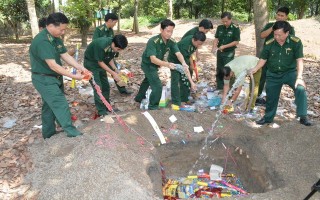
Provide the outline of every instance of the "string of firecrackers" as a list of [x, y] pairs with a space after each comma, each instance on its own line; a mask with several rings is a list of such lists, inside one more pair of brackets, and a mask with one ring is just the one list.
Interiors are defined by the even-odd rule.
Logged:
[[226, 151], [225, 160], [225, 165], [224, 170], [227, 170], [227, 164], [229, 155], [237, 168], [238, 166], [229, 149], [230, 149], [228, 146], [228, 149], [222, 141], [222, 144]]
[[145, 138], [135, 130], [131, 127], [115, 112], [112, 107], [105, 98], [102, 94], [102, 92], [100, 86], [97, 84], [96, 83], [94, 79], [94, 76], [92, 76], [92, 79], [91, 79], [95, 89], [100, 98], [103, 103], [111, 113], [115, 115], [116, 118], [119, 123], [125, 130], [127, 132], [131, 131], [132, 132], [139, 136], [140, 140], [138, 140], [140, 144], [141, 145], [145, 144], [141, 142], [142, 140], [146, 142], [151, 145], [152, 149], [154, 147], [152, 143]]
[[[221, 143], [226, 150], [226, 154], [225, 169], [226, 167], [227, 159], [228, 155], [230, 156], [234, 163], [237, 168], [238, 166], [235, 160], [230, 151], [230, 148], [227, 148], [223, 142], [221, 142]], [[218, 140], [218, 139], [223, 137], [224, 133], [230, 129], [230, 128], [234, 126], [232, 125], [231, 125], [227, 127], [221, 134], [217, 135], [215, 139], [214, 140], [209, 142], [209, 146], [210, 146]], [[200, 149], [200, 153], [198, 154], [203, 155], [205, 154], [201, 151], [208, 149], [206, 148], [205, 147]], [[193, 168], [195, 168], [196, 167], [199, 160], [199, 159], [194, 163]], [[205, 140], [206, 145], [208, 140], [207, 140], [209, 135], [208, 135]], [[204, 158], [209, 157], [207, 156], [203, 156]], [[202, 157], [199, 158], [202, 159]], [[208, 152], [207, 153], [208, 155]]]
[[98, 141], [96, 143], [97, 146], [101, 147], [110, 148], [112, 149], [116, 147], [116, 144], [114, 143], [118, 142], [118, 139], [114, 136], [113, 136], [110, 134], [102, 134], [104, 135], [100, 135]]
[[[228, 93], [226, 97], [224, 102], [221, 107], [223, 108], [225, 105], [227, 101], [225, 100], [232, 96], [232, 94], [234, 89], [238, 87], [242, 84], [243, 78], [244, 80], [248, 72], [244, 71], [236, 78], [235, 83], [234, 83], [232, 88]], [[222, 113], [226, 114], [223, 110], [219, 110], [216, 116], [216, 119], [212, 124], [211, 128], [207, 137], [206, 136], [206, 141], [207, 143], [208, 136], [213, 134], [214, 129]], [[228, 148], [222, 143], [223, 146], [226, 150], [225, 165], [225, 169], [227, 164], [228, 159], [228, 155], [230, 156], [236, 166], [238, 167], [238, 166], [230, 152], [229, 148]], [[211, 144], [218, 140], [220, 137], [221, 136], [217, 136], [211, 143]], [[221, 135], [229, 129], [232, 125], [228, 127]], [[250, 78], [253, 80], [252, 74]], [[250, 101], [251, 103], [252, 101], [252, 97]], [[250, 96], [253, 97], [253, 95]]]
[[[114, 148], [118, 146], [120, 146], [126, 149], [128, 149], [129, 145], [128, 143], [122, 142], [119, 138], [118, 140], [117, 136], [113, 136], [110, 131], [111, 131], [111, 124], [107, 123], [105, 123], [106, 125], [106, 134], [100, 135], [96, 143], [97, 146], [107, 148]], [[143, 142], [139, 142], [143, 144], [144, 144], [144, 140]], [[145, 148], [143, 151], [147, 151]], [[119, 144], [121, 145], [116, 145]]]

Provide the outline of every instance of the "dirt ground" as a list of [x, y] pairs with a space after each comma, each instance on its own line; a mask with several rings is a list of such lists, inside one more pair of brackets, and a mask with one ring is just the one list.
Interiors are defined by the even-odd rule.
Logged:
[[[118, 117], [111, 116], [115, 123], [93, 120], [95, 112], [92, 95], [84, 94], [91, 89], [87, 82], [77, 82], [77, 86], [82, 86], [81, 90], [70, 88], [70, 81], [65, 80], [66, 94], [72, 114], [78, 117], [74, 124], [86, 134], [76, 138], [67, 138], [63, 132], [46, 140], [42, 140], [40, 128], [41, 122], [41, 98], [33, 87], [30, 78], [30, 65], [28, 57], [28, 43], [16, 44], [3, 41], [0, 45], [0, 145], [0, 199], [161, 199], [161, 168], [165, 171], [167, 177], [185, 177], [196, 172], [200, 169], [209, 170], [211, 163], [223, 166], [227, 172], [235, 173], [242, 179], [245, 188], [252, 194], [240, 198], [247, 199], [303, 199], [310, 191], [311, 186], [320, 178], [319, 162], [320, 132], [319, 118], [320, 112], [319, 42], [316, 37], [320, 30], [320, 23], [312, 18], [291, 22], [296, 31], [296, 35], [302, 39], [304, 45], [305, 61], [304, 77], [308, 86], [308, 113], [315, 125], [311, 127], [301, 126], [295, 117], [292, 92], [288, 87], [283, 88], [277, 116], [275, 122], [280, 128], [273, 128], [268, 126], [258, 127], [254, 126], [254, 120], [230, 114], [221, 116], [213, 128], [213, 134], [209, 135], [213, 123], [217, 118], [217, 111], [208, 110], [203, 113], [192, 113], [180, 111], [173, 111], [168, 108], [149, 112], [154, 118], [167, 140], [167, 144], [160, 145], [160, 140], [147, 119], [133, 104], [133, 96], [127, 97], [120, 96], [113, 84], [111, 93], [112, 105], [120, 110]], [[140, 35], [124, 32], [128, 37], [129, 46], [117, 60], [123, 66], [134, 72], [134, 78], [130, 79], [129, 88], [136, 92], [143, 76], [140, 66], [141, 55], [147, 39], [159, 32], [159, 26], [151, 29], [141, 29]], [[210, 85], [214, 86], [215, 58], [210, 52], [215, 29], [207, 34], [208, 40], [201, 50], [201, 61], [198, 65], [203, 69], [199, 77]], [[241, 24], [241, 41], [236, 55], [255, 54], [254, 28], [253, 24]], [[174, 38], [179, 40], [183, 34], [198, 23], [194, 21], [176, 21]], [[80, 41], [77, 35], [68, 39], [68, 46], [72, 47]], [[205, 130], [201, 133], [195, 133], [193, 127], [202, 126]], [[225, 145], [231, 153], [232, 159], [225, 160], [226, 152]], [[166, 70], [162, 70], [161, 76], [165, 83], [168, 78]], [[172, 124], [169, 119], [173, 114], [178, 121]], [[82, 62], [84, 49], [80, 49], [80, 62]], [[320, 199], [320, 194], [316, 193], [312, 199]], [[257, 112], [260, 116], [264, 109], [259, 107]], [[215, 20], [214, 28], [219, 23]]]

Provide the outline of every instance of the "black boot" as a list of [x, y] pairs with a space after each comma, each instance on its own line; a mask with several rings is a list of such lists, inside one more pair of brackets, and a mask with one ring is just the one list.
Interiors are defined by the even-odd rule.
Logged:
[[262, 98], [257, 98], [255, 104], [257, 106], [265, 106], [266, 102], [266, 100]]
[[133, 92], [129, 90], [125, 89], [127, 90], [122, 91], [121, 94], [123, 95], [130, 96]]
[[261, 120], [256, 121], [256, 124], [261, 125], [268, 124], [272, 123], [267, 121], [263, 118], [259, 119]]
[[306, 116], [302, 117], [300, 117], [300, 124], [302, 124], [306, 126], [312, 126], [313, 124], [308, 120]]

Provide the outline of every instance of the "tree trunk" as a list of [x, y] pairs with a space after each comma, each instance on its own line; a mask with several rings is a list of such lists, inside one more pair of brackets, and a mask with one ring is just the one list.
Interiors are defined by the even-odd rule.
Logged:
[[200, 17], [200, 11], [199, 7], [195, 7], [194, 9], [194, 13], [195, 19], [201, 18]]
[[121, 13], [121, 0], [118, 1], [119, 6], [118, 17], [117, 30], [118, 34], [120, 31], [120, 27], [121, 15], [120, 17]]
[[253, 18], [252, 14], [253, 0], [248, 0], [248, 5], [249, 3], [248, 7], [248, 11], [247, 9], [248, 15], [248, 22], [251, 22], [252, 20], [252, 16]]
[[267, 4], [267, 0], [254, 0], [253, 2], [254, 20], [255, 28], [256, 46], [256, 56], [259, 57], [260, 55], [260, 53], [263, 47], [264, 40], [260, 37], [260, 33], [263, 28], [268, 22], [269, 17]]
[[223, 13], [225, 8], [225, 0], [222, 0], [221, 7], [221, 13]]
[[32, 37], [34, 38], [37, 34], [39, 31], [38, 22], [36, 14], [35, 4], [34, 0], [26, 0], [28, 9], [30, 25], [31, 25]]
[[139, 29], [138, 16], [138, 0], [135, 0], [134, 5], [134, 20], [133, 31], [137, 34], [139, 33]]
[[61, 11], [59, 9], [59, 4], [60, 6], [59, 1], [60, 0], [54, 0], [54, 12], [57, 12]]
[[192, 16], [193, 12], [193, 7], [192, 3], [188, 4], [190, 5], [189, 8], [189, 18], [192, 19], [192, 18], [193, 14]]
[[299, 10], [298, 15], [298, 19], [302, 19], [304, 16], [305, 11], [303, 10]]
[[15, 35], [15, 39], [17, 43], [19, 40], [19, 35], [18, 30], [19, 24], [20, 23], [16, 22], [15, 23], [13, 26], [14, 31]]
[[173, 17], [173, 0], [167, 0], [168, 2], [169, 9], [168, 12], [167, 19], [168, 17], [171, 21]]
[[51, 4], [50, 3], [50, 8], [51, 12], [49, 11], [51, 13], [54, 13], [55, 7], [55, 5], [54, 0], [50, 0]]
[[311, 3], [309, 8], [310, 10], [310, 17], [314, 16], [314, 12], [315, 4], [313, 3]]
[[297, 8], [298, 19], [302, 19], [304, 16], [306, 9], [307, 11], [308, 6], [308, 2], [304, 0], [297, 0], [293, 1], [295, 2], [298, 9]]
[[174, 7], [175, 13], [174, 14], [176, 19], [180, 19], [181, 18], [180, 9], [180, 5], [175, 5]]
[[87, 37], [88, 33], [87, 35], [89, 29], [88, 27], [88, 30], [84, 31], [80, 31], [82, 32], [81, 35], [81, 47], [87, 47]]
[[[88, 22], [84, 28], [85, 29], [82, 34], [82, 45], [83, 47], [87, 47], [87, 42], [88, 38], [87, 37], [90, 27], [91, 24], [89, 20], [88, 21]], [[87, 7], [86, 9], [86, 13], [87, 19], [91, 19], [90, 18], [92, 15], [92, 10]], [[85, 3], [88, 4], [89, 4], [89, 0], [85, 0]]]
[[15, 39], [17, 43], [19, 40], [19, 31], [18, 33], [19, 22], [15, 21], [8, 20], [8, 24], [10, 25], [14, 32], [15, 36]]

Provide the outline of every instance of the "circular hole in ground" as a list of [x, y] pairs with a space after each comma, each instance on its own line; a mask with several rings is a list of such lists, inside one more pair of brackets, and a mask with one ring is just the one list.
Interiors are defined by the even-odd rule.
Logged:
[[[200, 139], [202, 140], [185, 143], [179, 142], [176, 143], [172, 142], [157, 147], [157, 151], [159, 155], [159, 160], [163, 167], [167, 179], [171, 178], [176, 179], [197, 174], [198, 170], [203, 169], [205, 173], [209, 173], [211, 164], [219, 165], [224, 168], [223, 173], [230, 174], [235, 174], [237, 178], [239, 178], [245, 190], [250, 193], [262, 193], [276, 189], [283, 185], [283, 180], [279, 177], [274, 169], [267, 160], [264, 159], [265, 156], [261, 153], [259, 155], [259, 149], [251, 142], [251, 148], [253, 152], [246, 152], [242, 149], [231, 144], [225, 139], [221, 139], [216, 141], [212, 140], [208, 140], [207, 145], [204, 139]], [[237, 144], [241, 142], [245, 144], [248, 140], [241, 138], [237, 140]], [[251, 155], [256, 155], [253, 157], [249, 156]]]

